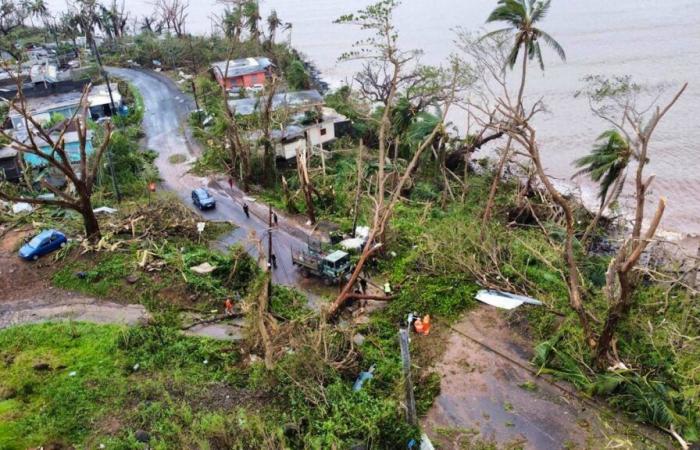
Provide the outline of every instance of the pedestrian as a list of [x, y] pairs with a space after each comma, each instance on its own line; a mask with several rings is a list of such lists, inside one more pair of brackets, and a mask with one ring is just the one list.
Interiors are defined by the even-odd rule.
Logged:
[[230, 188], [232, 191], [233, 187], [234, 181], [232, 177], [229, 177], [228, 182]]
[[233, 315], [233, 303], [230, 298], [227, 298], [225, 302], [225, 314], [231, 316], [229, 315]]
[[277, 214], [273, 212], [273, 220], [274, 226], [277, 226], [278, 224], [278, 218]]
[[367, 290], [367, 286], [368, 284], [365, 278], [360, 278], [360, 285], [362, 294], [366, 294]]
[[387, 297], [392, 295], [392, 289], [390, 283], [387, 281], [384, 285], [384, 292]]
[[247, 203], [243, 203], [243, 207], [242, 207], [245, 214], [247, 218], [250, 218], [249, 209]]
[[271, 258], [272, 268], [275, 269], [277, 268], [277, 259], [275, 254], [274, 253], [269, 257]]

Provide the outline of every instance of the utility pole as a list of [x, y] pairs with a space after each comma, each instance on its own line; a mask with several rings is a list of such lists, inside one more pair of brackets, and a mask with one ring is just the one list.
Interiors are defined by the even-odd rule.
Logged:
[[272, 258], [272, 209], [271, 204], [269, 204], [268, 225], [268, 269], [269, 273], [268, 284], [268, 309], [270, 304], [272, 292], [272, 275], [273, 271]]
[[409, 344], [409, 330], [405, 328], [401, 328], [399, 331], [400, 345], [403, 366], [405, 390], [406, 415], [406, 419], [409, 424], [413, 426], [417, 426], [417, 415], [411, 373], [411, 364]]
[[[106, 83], [107, 88], [110, 100], [110, 110], [112, 115], [114, 115], [116, 110], [112, 92], [107, 73], [103, 68], [101, 58], [99, 53], [92, 33], [90, 33], [90, 42], [98, 64], [99, 69]], [[113, 162], [112, 158], [111, 149], [107, 149], [107, 155], [108, 163], [114, 191], [118, 203], [121, 203], [121, 195], [117, 185]]]

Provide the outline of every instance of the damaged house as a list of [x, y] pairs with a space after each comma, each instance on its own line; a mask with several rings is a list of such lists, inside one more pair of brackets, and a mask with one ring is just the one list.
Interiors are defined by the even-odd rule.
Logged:
[[[275, 144], [277, 159], [292, 160], [296, 158], [297, 149], [310, 148], [315, 152], [323, 150], [325, 145], [330, 143], [343, 135], [349, 120], [331, 108], [325, 107], [323, 98], [319, 92], [315, 90], [287, 92], [275, 94], [272, 99], [272, 111], [282, 116], [282, 121], [285, 125], [271, 131], [271, 137]], [[256, 98], [247, 98], [228, 101], [228, 106], [235, 115], [248, 116], [259, 113], [266, 99], [263, 95]], [[260, 131], [251, 135], [251, 139], [260, 139]]]

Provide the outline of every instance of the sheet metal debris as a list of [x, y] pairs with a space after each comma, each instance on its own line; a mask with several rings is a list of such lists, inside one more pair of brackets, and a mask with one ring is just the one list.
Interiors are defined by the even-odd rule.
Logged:
[[535, 305], [541, 306], [542, 302], [538, 300], [528, 297], [496, 290], [480, 290], [476, 296], [477, 300], [495, 307], [508, 310], [514, 309], [525, 303]]

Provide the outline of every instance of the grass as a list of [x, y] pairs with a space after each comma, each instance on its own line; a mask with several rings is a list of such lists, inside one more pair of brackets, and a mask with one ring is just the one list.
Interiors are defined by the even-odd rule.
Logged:
[[[109, 448], [134, 448], [134, 431], [140, 429], [147, 430], [151, 436], [151, 448], [178, 448], [182, 445], [193, 445], [201, 439], [206, 440], [214, 422], [231, 414], [245, 416], [250, 392], [240, 390], [241, 380], [245, 379], [245, 370], [234, 368], [239, 359], [237, 352], [232, 352], [229, 344], [203, 339], [185, 337], [166, 327], [137, 328], [128, 330], [119, 327], [84, 324], [59, 323], [18, 327], [0, 331], [0, 428], [0, 449], [21, 449], [51, 444], [73, 445], [82, 443], [90, 449], [105, 444]], [[51, 370], [39, 371], [32, 367], [39, 363], [49, 363]]]
[[[142, 260], [141, 246], [137, 244], [115, 252], [103, 252], [84, 256], [62, 266], [53, 276], [53, 284], [58, 287], [83, 293], [95, 297], [142, 303], [156, 310], [171, 307], [181, 307], [196, 308], [204, 310], [221, 306], [223, 299], [237, 294], [244, 297], [250, 283], [258, 270], [254, 262], [242, 250], [235, 248], [228, 254], [212, 250], [205, 245], [178, 240], [163, 242], [159, 248], [158, 257], [153, 260], [155, 271], [147, 271], [139, 265]], [[217, 268], [211, 274], [201, 275], [194, 272], [190, 268], [207, 261]]]

